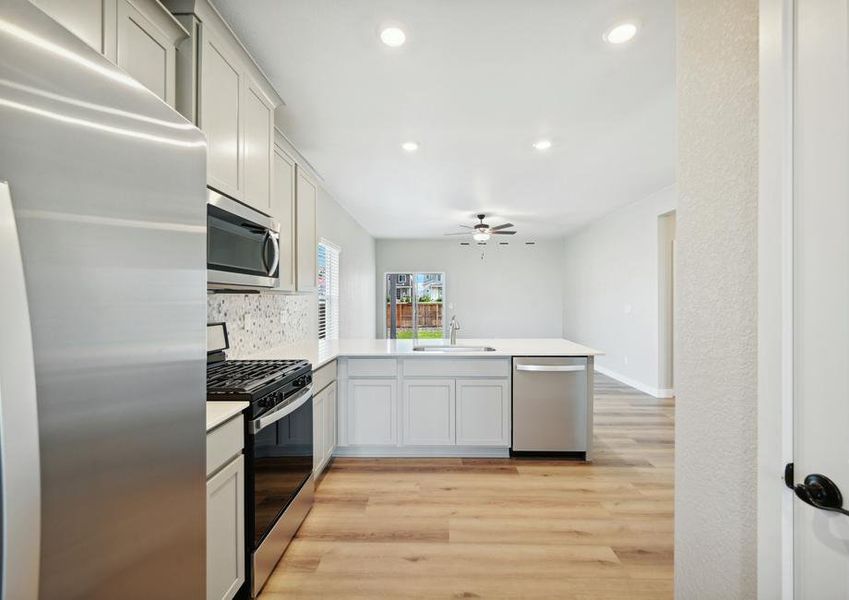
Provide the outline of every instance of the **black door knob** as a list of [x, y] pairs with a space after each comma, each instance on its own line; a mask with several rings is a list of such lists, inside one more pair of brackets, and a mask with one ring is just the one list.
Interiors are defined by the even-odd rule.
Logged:
[[818, 474], [811, 474], [805, 477], [804, 483], [796, 484], [793, 489], [796, 495], [802, 500], [813, 507], [828, 511], [837, 512], [849, 516], [849, 511], [843, 509], [843, 499], [839, 488], [834, 482], [824, 475]]

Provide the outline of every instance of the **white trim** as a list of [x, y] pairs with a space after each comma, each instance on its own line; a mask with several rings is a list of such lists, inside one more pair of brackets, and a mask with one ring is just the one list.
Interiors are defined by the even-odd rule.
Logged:
[[794, 191], [794, 87], [795, 49], [795, 0], [760, 0], [760, 63], [758, 249], [758, 373], [757, 522], [758, 598], [790, 600], [794, 597], [793, 530], [793, 494], [784, 487], [781, 477], [784, 464], [793, 461], [793, 317], [794, 273], [793, 269]]
[[333, 457], [372, 457], [376, 458], [395, 457], [410, 457], [421, 458], [444, 457], [493, 458], [509, 458], [509, 448], [466, 447], [462, 446], [427, 446], [423, 447], [407, 446], [337, 446], [333, 453]]
[[674, 389], [658, 388], [651, 386], [632, 378], [625, 376], [600, 365], [596, 364], [595, 371], [609, 377], [656, 398], [674, 398]]

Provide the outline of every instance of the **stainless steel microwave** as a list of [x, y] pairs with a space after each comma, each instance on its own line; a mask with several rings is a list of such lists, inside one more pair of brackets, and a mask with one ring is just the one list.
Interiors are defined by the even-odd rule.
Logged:
[[280, 225], [274, 219], [213, 190], [209, 190], [207, 205], [207, 263], [209, 284], [272, 288], [277, 286], [279, 281], [280, 247]]

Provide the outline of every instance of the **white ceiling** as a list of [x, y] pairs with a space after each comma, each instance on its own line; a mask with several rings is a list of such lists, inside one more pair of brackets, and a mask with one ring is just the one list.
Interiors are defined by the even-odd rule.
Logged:
[[[370, 233], [379, 238], [437, 237], [473, 220], [475, 212], [491, 213], [493, 226], [505, 218], [516, 224], [522, 239], [561, 235], [620, 206], [637, 200], [674, 182], [675, 134], [674, 0], [215, 0], [216, 5], [272, 80], [287, 104], [279, 113], [277, 122], [324, 178], [326, 188]], [[613, 23], [635, 19], [641, 24], [638, 34], [628, 45], [610, 47], [601, 37]], [[390, 49], [379, 42], [379, 30], [387, 24], [400, 25], [408, 35], [406, 45]], [[555, 146], [544, 154], [530, 146], [539, 137], [551, 138]], [[409, 139], [421, 143], [417, 153], [406, 154], [399, 145]]]

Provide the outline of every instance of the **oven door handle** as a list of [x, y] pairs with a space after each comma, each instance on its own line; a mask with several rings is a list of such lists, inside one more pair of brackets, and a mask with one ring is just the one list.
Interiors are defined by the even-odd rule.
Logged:
[[294, 396], [290, 402], [277, 409], [265, 414], [258, 418], [253, 420], [248, 423], [248, 430], [251, 435], [254, 435], [263, 429], [289, 415], [302, 406], [312, 397], [312, 386], [309, 386]]

